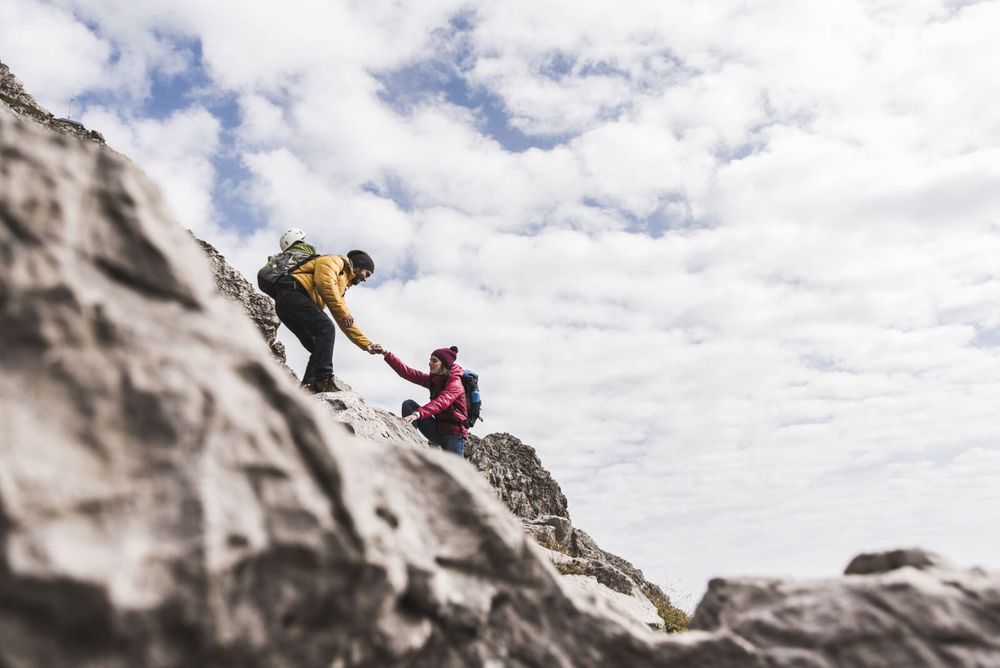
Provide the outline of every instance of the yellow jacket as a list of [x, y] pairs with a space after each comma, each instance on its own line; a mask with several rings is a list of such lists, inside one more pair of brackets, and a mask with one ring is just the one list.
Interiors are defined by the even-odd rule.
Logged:
[[351, 261], [345, 256], [323, 255], [297, 268], [291, 275], [305, 288], [313, 302], [321, 308], [327, 307], [340, 328], [349, 339], [362, 349], [365, 349], [372, 343], [355, 324], [349, 327], [344, 326], [343, 321], [351, 315], [343, 298], [355, 275]]

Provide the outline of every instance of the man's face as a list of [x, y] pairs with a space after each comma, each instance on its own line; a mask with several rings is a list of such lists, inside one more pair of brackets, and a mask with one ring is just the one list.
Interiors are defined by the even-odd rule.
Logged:
[[368, 280], [372, 274], [372, 272], [366, 269], [360, 269], [355, 273], [355, 277], [353, 281], [352, 280], [352, 285], [357, 285], [364, 282]]

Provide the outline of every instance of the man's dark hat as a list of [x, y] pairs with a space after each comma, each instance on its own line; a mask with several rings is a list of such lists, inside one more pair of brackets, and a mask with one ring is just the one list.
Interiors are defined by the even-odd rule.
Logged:
[[375, 267], [373, 260], [366, 252], [359, 250], [352, 250], [347, 255], [351, 262], [354, 269], [356, 270], [367, 270], [374, 273]]

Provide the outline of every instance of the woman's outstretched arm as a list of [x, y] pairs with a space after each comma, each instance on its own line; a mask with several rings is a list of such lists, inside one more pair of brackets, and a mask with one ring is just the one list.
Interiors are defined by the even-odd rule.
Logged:
[[414, 369], [406, 365], [394, 355], [390, 352], [386, 352], [384, 358], [387, 364], [402, 378], [412, 383], [420, 385], [429, 389], [430, 387], [430, 375]]

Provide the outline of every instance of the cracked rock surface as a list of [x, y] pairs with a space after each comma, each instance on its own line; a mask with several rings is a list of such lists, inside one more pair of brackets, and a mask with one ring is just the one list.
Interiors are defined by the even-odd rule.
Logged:
[[432, 447], [418, 430], [401, 418], [383, 409], [368, 404], [363, 397], [337, 378], [335, 381], [340, 391], [319, 394], [314, 398], [326, 412], [337, 422], [343, 425], [347, 432], [363, 438], [424, 449]]
[[634, 621], [655, 631], [666, 631], [666, 623], [657, 613], [652, 600], [669, 606], [669, 598], [659, 586], [646, 580], [642, 572], [624, 559], [601, 549], [589, 535], [573, 526], [570, 519], [567, 500], [556, 480], [542, 464], [534, 448], [508, 433], [495, 433], [482, 438], [470, 436], [466, 446], [467, 457], [480, 471], [493, 488], [497, 496], [513, 514], [521, 518], [526, 533], [546, 550], [553, 562], [566, 568], [574, 584], [615, 604]]
[[17, 116], [28, 119], [45, 127], [52, 132], [72, 136], [91, 141], [103, 146], [105, 140], [99, 131], [86, 129], [82, 124], [65, 119], [58, 118], [39, 105], [30, 94], [26, 92], [21, 81], [17, 79], [6, 65], [0, 61], [0, 106]]
[[[261, 293], [238, 271], [229, 265], [224, 258], [211, 244], [196, 238], [210, 264], [215, 283], [222, 294], [240, 306], [260, 332], [276, 360], [282, 365], [286, 365], [285, 349], [282, 343], [276, 339], [278, 329], [281, 323], [275, 312], [273, 300]], [[289, 368], [288, 373], [294, 373]]]
[[481, 471], [502, 501], [516, 516], [526, 519], [532, 519], [540, 515], [554, 515], [569, 518], [566, 498], [558, 484], [543, 466], [534, 449], [510, 434], [496, 433], [481, 438], [470, 435], [466, 444], [466, 458]]
[[[975, 569], [961, 570], [943, 565], [938, 558], [919, 549], [864, 555], [864, 561], [881, 565], [869, 573], [826, 580], [802, 581], [757, 578], [713, 579], [691, 622], [691, 628], [716, 631], [728, 630], [749, 641], [763, 653], [767, 665], [776, 668], [835, 668], [847, 666], [855, 668], [981, 668], [1000, 666], [1000, 574]], [[882, 570], [893, 562], [899, 567]]]

